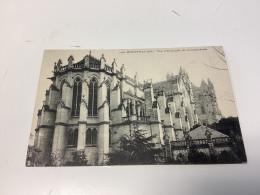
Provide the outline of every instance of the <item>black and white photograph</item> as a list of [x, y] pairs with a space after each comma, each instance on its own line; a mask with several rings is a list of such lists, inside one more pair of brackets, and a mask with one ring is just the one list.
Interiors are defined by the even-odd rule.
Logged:
[[171, 165], [182, 164], [186, 165], [199, 164], [227, 164], [246, 163], [247, 159], [232, 90], [225, 54], [223, 48], [219, 46], [210, 46], [208, 47], [201, 47], [119, 50], [48, 50], [44, 52], [29, 143], [26, 160], [26, 166], [30, 167], [39, 166], [89, 166], [132, 165]]
[[260, 195], [260, 174], [259, 170], [260, 154], [260, 100], [260, 64], [260, 0], [213, 0], [209, 1], [201, 0], [91, 0], [0, 0], [0, 185], [0, 195], [152, 195]]

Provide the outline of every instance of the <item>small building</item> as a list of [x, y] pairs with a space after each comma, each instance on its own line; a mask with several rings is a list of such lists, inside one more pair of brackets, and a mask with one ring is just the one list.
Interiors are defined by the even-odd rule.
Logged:
[[213, 155], [219, 155], [219, 154], [224, 151], [228, 151], [226, 152], [232, 151], [233, 147], [233, 144], [231, 138], [227, 135], [202, 125], [191, 131], [185, 134], [186, 135], [179, 140], [180, 141], [175, 141], [171, 142], [171, 149], [174, 159], [176, 159], [179, 154], [183, 154], [182, 155], [187, 157], [189, 150], [191, 147], [195, 148], [198, 152], [202, 152], [208, 156]]

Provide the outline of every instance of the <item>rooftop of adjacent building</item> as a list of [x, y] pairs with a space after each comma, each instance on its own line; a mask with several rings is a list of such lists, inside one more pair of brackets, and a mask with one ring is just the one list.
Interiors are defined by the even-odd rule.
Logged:
[[[203, 125], [200, 126], [193, 130], [187, 133], [190, 137], [192, 139], [207, 139], [207, 134], [210, 134], [211, 138], [228, 138], [229, 136], [218, 131], [210, 128]], [[185, 140], [185, 136], [181, 138], [181, 140]]]

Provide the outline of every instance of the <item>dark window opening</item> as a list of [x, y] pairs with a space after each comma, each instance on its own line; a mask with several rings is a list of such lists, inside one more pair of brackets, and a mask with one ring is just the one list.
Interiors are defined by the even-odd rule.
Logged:
[[71, 129], [68, 134], [68, 146], [77, 146], [78, 138], [78, 129], [75, 129], [74, 131]]
[[86, 145], [95, 145], [93, 146], [97, 145], [97, 131], [94, 127], [94, 129], [89, 129], [91, 128], [87, 129], [86, 136]]
[[82, 89], [82, 83], [80, 78], [76, 78], [75, 83], [74, 81], [73, 91], [72, 108], [72, 110], [71, 115], [74, 116], [79, 116], [80, 110], [81, 97]]
[[98, 92], [98, 82], [95, 77], [93, 77], [90, 82], [89, 87], [89, 94], [88, 111], [88, 115], [91, 116], [97, 116], [97, 100], [98, 96], [97, 98]]

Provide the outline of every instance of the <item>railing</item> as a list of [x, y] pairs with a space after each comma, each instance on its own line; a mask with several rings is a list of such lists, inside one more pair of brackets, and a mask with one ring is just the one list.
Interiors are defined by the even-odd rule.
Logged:
[[131, 82], [134, 83], [135, 83], [135, 80], [131, 78], [128, 76], [126, 76], [126, 79]]
[[80, 69], [84, 67], [84, 64], [73, 64], [73, 68], [76, 69]]
[[229, 137], [222, 137], [218, 138], [212, 138], [212, 140], [213, 144], [224, 144], [230, 142], [230, 141]]
[[122, 117], [122, 120], [123, 122], [131, 120], [130, 119], [130, 117]]
[[112, 67], [106, 65], [105, 68], [106, 71], [108, 71], [112, 72]]
[[[138, 119], [138, 121], [150, 121], [150, 116], [139, 116]], [[131, 120], [129, 116], [125, 117], [122, 117], [122, 121], [125, 122], [126, 121], [130, 121]]]
[[68, 65], [60, 67], [60, 72], [63, 72], [67, 70], [68, 69]]
[[92, 64], [91, 63], [89, 67], [92, 69], [100, 69], [100, 65]]
[[[207, 139], [192, 139], [190, 140], [173, 141], [172, 140], [172, 145], [176, 147], [181, 147], [193, 145], [198, 146], [204, 146], [209, 144], [209, 143]], [[219, 138], [212, 138], [212, 143], [215, 145], [222, 144], [226, 144], [230, 143], [230, 141], [228, 137], [221, 137]]]
[[150, 116], [140, 116], [138, 117], [139, 121], [150, 121]]

